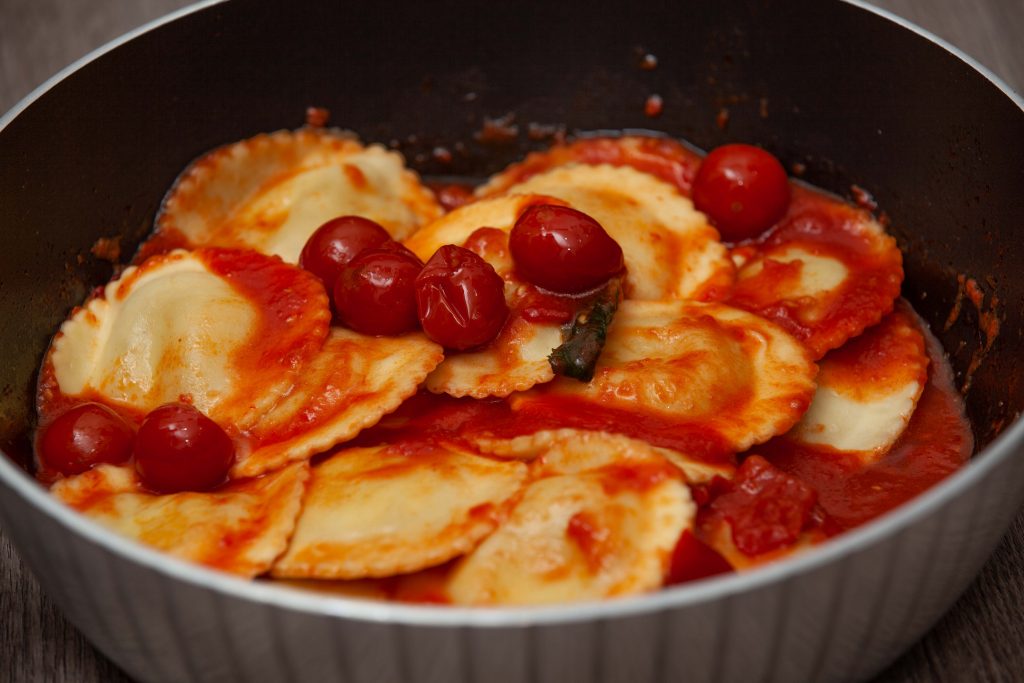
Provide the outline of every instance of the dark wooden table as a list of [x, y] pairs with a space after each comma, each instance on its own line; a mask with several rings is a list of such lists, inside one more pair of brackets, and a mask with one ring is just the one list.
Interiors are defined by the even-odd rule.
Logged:
[[[987, 681], [1024, 681], [1024, 515], [1020, 517], [979, 577], [949, 613], [922, 640], [880, 677], [876, 683]], [[126, 31], [189, 3], [184, 0], [94, 0], [85, 3], [54, 0], [0, 0], [0, 112], [7, 110], [31, 90], [67, 64]], [[34, 578], [27, 572], [0, 530], [0, 681], [72, 681], [84, 683], [120, 683], [129, 680], [68, 623], [39, 588]], [[966, 51], [1007, 81], [1016, 91], [1024, 93], [1024, 0], [875, 0], [875, 4], [918, 23]]]

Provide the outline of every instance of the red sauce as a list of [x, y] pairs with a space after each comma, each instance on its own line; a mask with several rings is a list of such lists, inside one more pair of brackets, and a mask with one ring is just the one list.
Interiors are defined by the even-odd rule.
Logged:
[[720, 491], [701, 512], [700, 527], [713, 528], [719, 520], [729, 523], [734, 545], [744, 554], [750, 556], [760, 555], [795, 543], [804, 529], [809, 525], [817, 496], [814, 490], [799, 478], [777, 468], [759, 455], [750, 455], [743, 462], [732, 481], [721, 484]]
[[652, 94], [646, 100], [644, 106], [644, 112], [647, 117], [652, 118], [658, 117], [663, 112], [663, 100], [660, 95]]
[[384, 417], [374, 426], [361, 432], [357, 438], [345, 445], [360, 446], [374, 446], [382, 444], [412, 444], [420, 442], [452, 441], [458, 443], [467, 435], [485, 433], [490, 425], [511, 420], [511, 410], [506, 399], [489, 399], [455, 398], [442, 394], [432, 394], [424, 389], [407, 400], [394, 412]]
[[849, 529], [874, 519], [931, 487], [964, 465], [973, 451], [973, 438], [948, 367], [935, 340], [926, 335], [932, 371], [908, 427], [891, 450], [877, 463], [866, 465], [855, 455], [840, 453], [827, 448], [798, 445], [781, 436], [756, 449], [776, 467], [800, 478], [817, 492], [819, 503], [840, 529]]
[[343, 164], [342, 169], [352, 186], [356, 189], [362, 191], [366, 191], [369, 183], [365, 175], [359, 167], [352, 164]]
[[926, 356], [926, 348], [923, 336], [915, 332], [919, 327], [916, 317], [905, 304], [901, 304], [880, 323], [847, 342], [841, 347], [830, 352], [818, 376], [818, 382], [834, 385], [842, 385], [847, 396], [853, 396], [852, 388], [856, 387], [858, 396], [893, 390], [911, 381], [926, 384], [928, 377], [928, 362], [921, 362], [922, 356]]
[[665, 581], [665, 585], [673, 585], [734, 571], [732, 567], [722, 556], [709, 546], [700, 540], [689, 530], [685, 530], [681, 535], [673, 551], [671, 562]]
[[625, 491], [642, 492], [648, 491], [666, 480], [680, 478], [680, 473], [678, 469], [666, 461], [661, 462], [646, 462], [611, 465], [600, 469], [602, 487], [606, 494], [613, 496]]
[[275, 257], [269, 257], [246, 250], [220, 249], [206, 249], [199, 252], [211, 271], [220, 275], [249, 300], [262, 314], [256, 328], [248, 338], [253, 342], [232, 360], [246, 377], [279, 377], [282, 370], [294, 370], [321, 348], [329, 327], [330, 319], [327, 296], [319, 280], [306, 272], [285, 264]]
[[577, 313], [585, 304], [575, 297], [562, 296], [543, 291], [533, 286], [527, 286], [525, 295], [517, 304], [516, 311], [525, 319], [531, 322], [563, 324], [571, 322]]
[[310, 106], [306, 108], [306, 125], [315, 128], [324, 128], [328, 123], [330, 116], [330, 112], [327, 108]]
[[577, 545], [584, 557], [591, 573], [597, 573], [601, 568], [608, 553], [609, 530], [605, 527], [589, 513], [584, 511], [574, 514], [569, 520], [566, 532], [568, 537]]
[[698, 424], [681, 422], [672, 418], [651, 413], [638, 420], [637, 412], [595, 405], [574, 397], [538, 396], [522, 402], [513, 410], [507, 399], [494, 398], [481, 400], [432, 394], [424, 390], [405, 402], [398, 410], [363, 432], [347, 445], [362, 446], [429, 440], [463, 441], [470, 436], [487, 436], [510, 438], [548, 429], [571, 428], [618, 433], [686, 453], [695, 459], [714, 464], [733, 463], [733, 456], [728, 447], [716, 434]]
[[451, 183], [428, 183], [428, 187], [433, 191], [438, 201], [447, 213], [462, 206], [470, 203], [474, 200], [473, 189], [471, 185]]
[[690, 423], [655, 413], [640, 414], [636, 411], [598, 405], [575, 397], [549, 395], [540, 392], [517, 403], [515, 414], [508, 420], [494, 425], [488, 431], [497, 436], [511, 437], [541, 430], [567, 428], [612, 432], [643, 440], [653, 445], [680, 451], [699, 461], [715, 464], [733, 463], [733, 455], [721, 436], [700, 423]]
[[528, 155], [524, 161], [510, 167], [502, 174], [504, 186], [518, 183], [558, 165], [570, 162], [627, 166], [652, 174], [677, 187], [685, 196], [689, 196], [692, 185], [701, 157], [675, 140], [650, 137], [627, 137], [623, 138], [584, 138], [568, 144], [560, 144], [547, 151]]
[[89, 251], [99, 259], [108, 261], [112, 263], [116, 264], [120, 257], [121, 253], [120, 236], [110, 237], [112, 238], [102, 237], [98, 238]]
[[892, 309], [892, 303], [899, 294], [903, 276], [901, 253], [894, 246], [884, 247], [892, 239], [867, 232], [862, 226], [864, 216], [856, 210], [826, 195], [794, 186], [791, 204], [785, 217], [756, 243], [740, 247], [737, 251], [747, 255], [754, 255], [774, 248], [797, 247], [812, 254], [833, 258], [843, 263], [849, 269], [846, 278], [835, 290], [811, 303], [819, 314], [812, 316], [803, 315], [808, 302], [802, 297], [787, 299], [782, 294], [799, 274], [799, 265], [794, 262], [783, 263], [766, 258], [761, 272], [739, 280], [726, 302], [774, 321], [808, 346], [819, 357], [878, 321]]
[[141, 245], [130, 263], [134, 265], [139, 265], [151, 257], [180, 248], [190, 248], [191, 246], [184, 234], [173, 228], [165, 228], [156, 232]]
[[728, 126], [730, 118], [729, 108], [721, 107], [715, 117], [715, 123], [719, 130], [725, 130]]

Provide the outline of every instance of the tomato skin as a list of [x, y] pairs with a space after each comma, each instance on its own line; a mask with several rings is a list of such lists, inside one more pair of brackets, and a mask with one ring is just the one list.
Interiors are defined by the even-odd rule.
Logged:
[[457, 184], [447, 184], [433, 187], [432, 188], [438, 201], [447, 213], [448, 212], [472, 202], [474, 199], [473, 189], [469, 186]]
[[519, 276], [528, 282], [554, 292], [574, 294], [592, 290], [623, 270], [623, 253], [621, 248], [596, 220], [584, 213], [568, 207], [555, 205], [532, 205], [521, 214], [510, 232], [509, 247]]
[[496, 337], [504, 325], [509, 313], [504, 293], [504, 282], [491, 265], [474, 252], [458, 246], [446, 245], [438, 249], [416, 278], [416, 300], [419, 320], [425, 334], [431, 339], [448, 349], [465, 350], [486, 344]]
[[159, 493], [173, 493], [183, 491], [205, 491], [224, 483], [234, 460], [234, 444], [222, 428], [193, 406], [183, 403], [171, 403], [158, 407], [148, 414], [138, 431], [134, 452], [136, 469], [141, 481], [146, 488]]
[[686, 529], [681, 534], [673, 551], [671, 562], [665, 578], [665, 585], [672, 585], [692, 581], [733, 571], [732, 566], [715, 550], [698, 539], [691, 530]]
[[786, 171], [776, 157], [760, 148], [743, 144], [731, 144], [716, 148], [708, 154], [697, 171], [692, 190], [692, 198], [696, 209], [706, 214], [719, 231], [724, 241], [737, 242], [756, 237], [776, 223], [785, 213], [790, 200], [790, 188]]
[[378, 247], [391, 239], [390, 235], [382, 226], [371, 220], [358, 216], [347, 215], [335, 218], [323, 224], [308, 239], [300, 255], [299, 265], [318, 277], [330, 291], [344, 267], [364, 250]]
[[84, 472], [101, 463], [120, 464], [130, 459], [135, 434], [131, 426], [111, 409], [98, 403], [89, 402], [75, 406], [55, 419], [43, 430], [38, 445], [40, 458], [45, 465], [67, 476]]
[[730, 523], [734, 545], [745, 555], [754, 556], [793, 544], [799, 540], [800, 533], [810, 522], [817, 499], [817, 493], [800, 479], [777, 468], [759, 455], [751, 455], [744, 460], [731, 481], [724, 485], [725, 491], [712, 502], [709, 509]]
[[336, 311], [344, 324], [355, 331], [373, 336], [390, 336], [412, 331], [418, 327], [415, 291], [415, 280], [423, 265], [416, 256], [402, 245], [395, 243], [386, 243], [385, 247], [364, 251], [343, 270], [334, 287], [333, 296]]

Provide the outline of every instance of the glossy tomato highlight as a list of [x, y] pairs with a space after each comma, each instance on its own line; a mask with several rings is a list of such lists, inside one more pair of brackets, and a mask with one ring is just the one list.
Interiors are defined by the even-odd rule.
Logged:
[[760, 148], [743, 144], [731, 144], [716, 148], [708, 154], [699, 167], [692, 188], [692, 197], [695, 207], [706, 214], [726, 241], [737, 242], [756, 237], [769, 228], [784, 215], [789, 203], [790, 191], [787, 173], [776, 157]]
[[502, 329], [509, 313], [504, 294], [504, 282], [489, 263], [472, 251], [458, 246], [448, 245], [440, 247], [416, 278], [416, 298], [419, 320], [425, 334], [434, 341], [449, 349], [464, 350], [480, 346], [494, 339]]
[[317, 276], [330, 292], [344, 267], [365, 250], [381, 246], [391, 239], [389, 233], [380, 225], [370, 219], [349, 215], [335, 218], [323, 224], [308, 239], [300, 255], [300, 266]]
[[622, 249], [595, 219], [584, 213], [568, 207], [556, 205], [533, 205], [521, 214], [510, 232], [509, 247], [518, 273], [524, 280], [554, 292], [574, 294], [593, 289], [622, 271], [624, 262]]
[[416, 329], [418, 325], [415, 290], [415, 279], [424, 265], [409, 250], [396, 243], [388, 242], [384, 248], [366, 250], [344, 268], [334, 287], [333, 296], [336, 311], [344, 324], [357, 332], [377, 336], [402, 334]]
[[147, 415], [137, 435], [134, 452], [136, 469], [143, 484], [151, 490], [162, 493], [186, 491], [205, 491], [217, 486], [225, 481], [234, 459], [234, 444], [223, 429], [193, 406], [182, 403], [171, 403], [157, 408]]
[[91, 402], [77, 405], [55, 419], [42, 433], [39, 443], [39, 455], [44, 464], [65, 475], [79, 474], [101, 463], [117, 464], [125, 462], [131, 457], [134, 434], [132, 427], [111, 409], [100, 404]]

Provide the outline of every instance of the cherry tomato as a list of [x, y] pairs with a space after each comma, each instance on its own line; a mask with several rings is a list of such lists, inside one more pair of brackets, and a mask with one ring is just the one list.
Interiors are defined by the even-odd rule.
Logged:
[[324, 223], [310, 236], [301, 253], [299, 262], [300, 266], [317, 276], [330, 291], [342, 269], [364, 250], [377, 247], [391, 239], [390, 235], [382, 226], [371, 220], [358, 216], [341, 216]]
[[97, 403], [83, 403], [72, 408], [58, 417], [44, 429], [39, 442], [39, 454], [43, 463], [65, 475], [79, 474], [101, 463], [120, 464], [131, 457], [134, 434], [132, 427], [111, 409]]
[[397, 335], [416, 329], [418, 323], [415, 292], [415, 280], [423, 266], [422, 262], [402, 245], [388, 243], [386, 247], [364, 251], [343, 270], [336, 283], [333, 292], [335, 308], [343, 323], [357, 332], [372, 335]]
[[483, 345], [495, 338], [501, 330], [509, 314], [504, 294], [504, 282], [489, 263], [472, 251], [458, 246], [446, 245], [437, 250], [416, 278], [416, 298], [419, 320], [425, 334], [434, 341], [449, 349], [464, 350]]
[[563, 293], [580, 293], [594, 288], [623, 270], [623, 251], [594, 218], [572, 208], [555, 205], [533, 205], [522, 213], [511, 230], [509, 246], [518, 274], [527, 281], [551, 291]]
[[706, 214], [726, 241], [737, 242], [755, 237], [769, 228], [784, 215], [790, 201], [790, 189], [785, 169], [773, 155], [759, 148], [743, 144], [731, 144], [717, 148], [707, 155], [698, 170], [692, 188], [692, 197], [695, 207]]
[[432, 187], [438, 201], [447, 213], [473, 201], [474, 195], [471, 187], [465, 185], [455, 184], [447, 184]]
[[171, 403], [159, 407], [148, 414], [138, 432], [134, 452], [136, 469], [143, 484], [151, 490], [162, 493], [172, 493], [182, 491], [202, 491], [214, 488], [225, 481], [234, 459], [234, 444], [222, 428], [193, 406], [182, 403]]
[[392, 240], [390, 240], [380, 245], [377, 249], [388, 252], [400, 254], [407, 256], [416, 261], [420, 266], [422, 268], [423, 263], [415, 253], [399, 242]]

